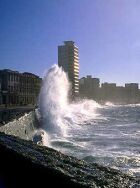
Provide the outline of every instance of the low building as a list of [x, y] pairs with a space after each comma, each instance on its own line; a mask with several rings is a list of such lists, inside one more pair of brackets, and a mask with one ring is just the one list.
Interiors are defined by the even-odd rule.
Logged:
[[93, 99], [94, 100], [101, 103], [111, 102], [117, 104], [133, 104], [140, 103], [140, 91], [138, 83], [127, 83], [126, 82], [125, 87], [121, 86], [116, 86], [116, 83], [108, 83], [106, 82], [101, 84], [101, 88], [100, 85], [100, 80], [97, 78], [92, 78], [92, 76], [88, 75], [86, 78], [84, 77], [79, 80], [80, 86], [80, 97], [83, 98]]
[[29, 105], [35, 105], [38, 94], [39, 94], [40, 86], [42, 79], [38, 77], [38, 76], [31, 73], [19, 73], [18, 71], [14, 71], [7, 69], [3, 69], [5, 70], [0, 70], [1, 87], [2, 99], [2, 104], [6, 106], [10, 106]]
[[127, 104], [127, 93], [125, 89], [125, 87], [121, 86], [117, 86], [116, 89], [114, 96], [114, 100], [111, 102], [118, 104]]
[[139, 101], [139, 94], [138, 83], [127, 83], [125, 84], [125, 88], [127, 95], [127, 102], [130, 103], [138, 103]]
[[21, 83], [20, 90], [20, 97], [19, 101], [20, 105], [35, 104], [36, 104], [36, 102], [40, 89], [40, 87], [42, 79], [38, 77], [38, 76], [31, 73], [25, 72], [20, 75], [20, 85]]
[[79, 80], [79, 89], [80, 95], [82, 98], [86, 98], [85, 97], [90, 99], [94, 99], [94, 100], [98, 99], [98, 89], [99, 91], [100, 82], [99, 78], [92, 78], [92, 76], [91, 75], [87, 75], [87, 77], [84, 77]]
[[106, 102], [108, 101], [118, 104], [131, 104], [138, 103], [140, 101], [140, 97], [139, 92], [138, 85], [137, 83], [133, 83], [125, 84], [125, 87], [121, 86], [116, 86], [116, 83], [103, 83], [101, 86], [101, 99]]
[[115, 97], [116, 87], [116, 83], [110, 83], [104, 82], [106, 83], [102, 83], [101, 86], [101, 91], [100, 96], [101, 94], [101, 99], [104, 101], [108, 101], [113, 102]]

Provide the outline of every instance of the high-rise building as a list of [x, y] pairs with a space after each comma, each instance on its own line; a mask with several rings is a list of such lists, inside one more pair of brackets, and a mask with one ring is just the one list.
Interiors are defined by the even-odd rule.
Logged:
[[72, 90], [71, 93], [73, 97], [78, 96], [79, 92], [79, 62], [78, 51], [78, 47], [76, 47], [73, 41], [66, 41], [65, 40], [64, 45], [58, 46], [58, 65], [63, 68], [63, 69], [68, 75], [69, 80], [71, 83]]

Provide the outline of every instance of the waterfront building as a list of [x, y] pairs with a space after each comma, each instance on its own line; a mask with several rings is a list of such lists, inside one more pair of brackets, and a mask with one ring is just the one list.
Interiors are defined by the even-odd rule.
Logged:
[[0, 70], [1, 87], [2, 99], [2, 104], [6, 106], [11, 106], [34, 105], [36, 104], [36, 100], [39, 93], [41, 81], [42, 79], [38, 77], [38, 76], [31, 73], [26, 73], [28, 72], [22, 73], [17, 72], [19, 71], [14, 71], [7, 69], [3, 69], [5, 70]]
[[86, 98], [94, 99], [94, 100], [98, 99], [98, 94], [99, 90], [100, 82], [99, 78], [92, 78], [92, 76], [91, 75], [87, 75], [87, 77], [84, 77], [79, 80], [79, 92], [81, 97], [83, 98], [87, 97]]
[[21, 74], [20, 79], [20, 85], [21, 83], [20, 92], [20, 102], [21, 106], [23, 104], [27, 105], [25, 104], [36, 104], [37, 97], [38, 97], [41, 85], [41, 83], [42, 79], [38, 76], [34, 74], [26, 72], [25, 72]]
[[138, 90], [138, 83], [126, 83], [125, 86], [125, 88], [131, 89], [132, 90], [136, 90], [134, 91]]
[[111, 102], [115, 104], [131, 104], [140, 103], [140, 91], [138, 83], [129, 83], [125, 84], [125, 87], [121, 86], [116, 86], [116, 83], [108, 83], [106, 82], [101, 84], [101, 88], [100, 86], [100, 82], [99, 78], [92, 78], [91, 74], [86, 77], [82, 77], [84, 78], [79, 79], [79, 87], [80, 97], [83, 98], [93, 99], [94, 100], [101, 103]]
[[139, 94], [138, 83], [127, 83], [125, 84], [125, 88], [127, 95], [127, 102], [130, 103], [138, 103], [139, 101], [139, 97], [140, 99]]
[[104, 82], [106, 83], [102, 83], [101, 86], [101, 96], [102, 100], [107, 101], [113, 102], [111, 101], [113, 101], [115, 97], [116, 87], [116, 83], [110, 83]]
[[78, 96], [79, 92], [79, 63], [78, 50], [78, 46], [77, 48], [73, 41], [66, 41], [65, 40], [64, 45], [58, 46], [58, 65], [63, 68], [63, 70], [67, 73], [69, 80], [71, 83], [71, 89], [72, 87], [71, 93], [72, 97], [74, 97]]
[[117, 86], [116, 89], [115, 94], [114, 92], [114, 97], [112, 102], [118, 104], [127, 104], [128, 93], [126, 92], [125, 87], [121, 86]]

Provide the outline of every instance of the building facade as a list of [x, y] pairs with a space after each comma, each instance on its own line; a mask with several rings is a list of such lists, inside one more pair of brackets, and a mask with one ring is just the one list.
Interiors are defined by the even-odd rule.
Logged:
[[130, 103], [138, 103], [140, 100], [139, 101], [140, 97], [139, 92], [139, 87], [138, 83], [126, 83], [125, 86], [126, 93], [128, 94], [127, 97], [127, 102]]
[[99, 78], [92, 78], [92, 76], [90, 75], [85, 76], [87, 77], [81, 77], [83, 78], [79, 79], [79, 95], [81, 98], [85, 98], [92, 99], [102, 104], [106, 104], [104, 103], [109, 102], [116, 104], [135, 104], [140, 103], [140, 93], [139, 84], [137, 83], [126, 83], [125, 86], [117, 86], [116, 83], [106, 83], [108, 82], [102, 83], [100, 86], [100, 82]]
[[7, 69], [3, 69], [5, 70], [0, 70], [1, 89], [1, 91], [2, 105], [7, 106], [17, 106], [30, 105], [34, 105], [36, 104], [36, 100], [39, 93], [41, 83], [42, 79], [38, 77], [38, 76], [31, 73], [19, 73], [18, 71], [14, 71]]
[[78, 49], [75, 45], [73, 41], [66, 41], [65, 40], [64, 45], [58, 46], [58, 63], [59, 67], [62, 67], [64, 71], [68, 74], [69, 81], [71, 82], [71, 95], [74, 97], [79, 95], [79, 64]]
[[101, 86], [101, 94], [100, 92], [101, 100], [104, 101], [108, 101], [108, 98], [111, 103], [115, 98], [116, 87], [116, 83], [110, 83], [104, 82], [106, 83], [102, 83]]
[[100, 82], [99, 78], [92, 78], [92, 76], [91, 75], [87, 75], [87, 77], [84, 77], [79, 80], [79, 87], [80, 97], [84, 98], [95, 99], [93, 100], [98, 100], [99, 94], [99, 90]]

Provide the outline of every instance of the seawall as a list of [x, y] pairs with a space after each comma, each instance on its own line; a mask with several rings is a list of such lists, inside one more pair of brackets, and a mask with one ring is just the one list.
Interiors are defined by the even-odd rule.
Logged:
[[[49, 187], [86, 188], [128, 188], [135, 184], [135, 179], [117, 170], [112, 169], [107, 167], [103, 167], [97, 164], [89, 164], [82, 160], [79, 160], [73, 157], [65, 155], [53, 149], [46, 147], [39, 146], [30, 141], [23, 140], [17, 137], [0, 133], [0, 180], [4, 185], [3, 187], [9, 188], [30, 187]], [[136, 188], [136, 184], [134, 187]]]
[[5, 108], [6, 107], [0, 107], [0, 126], [2, 126], [12, 120], [17, 119], [24, 115], [25, 113], [29, 113], [30, 111], [34, 110], [34, 107], [32, 106], [17, 106], [13, 107], [9, 107]]

